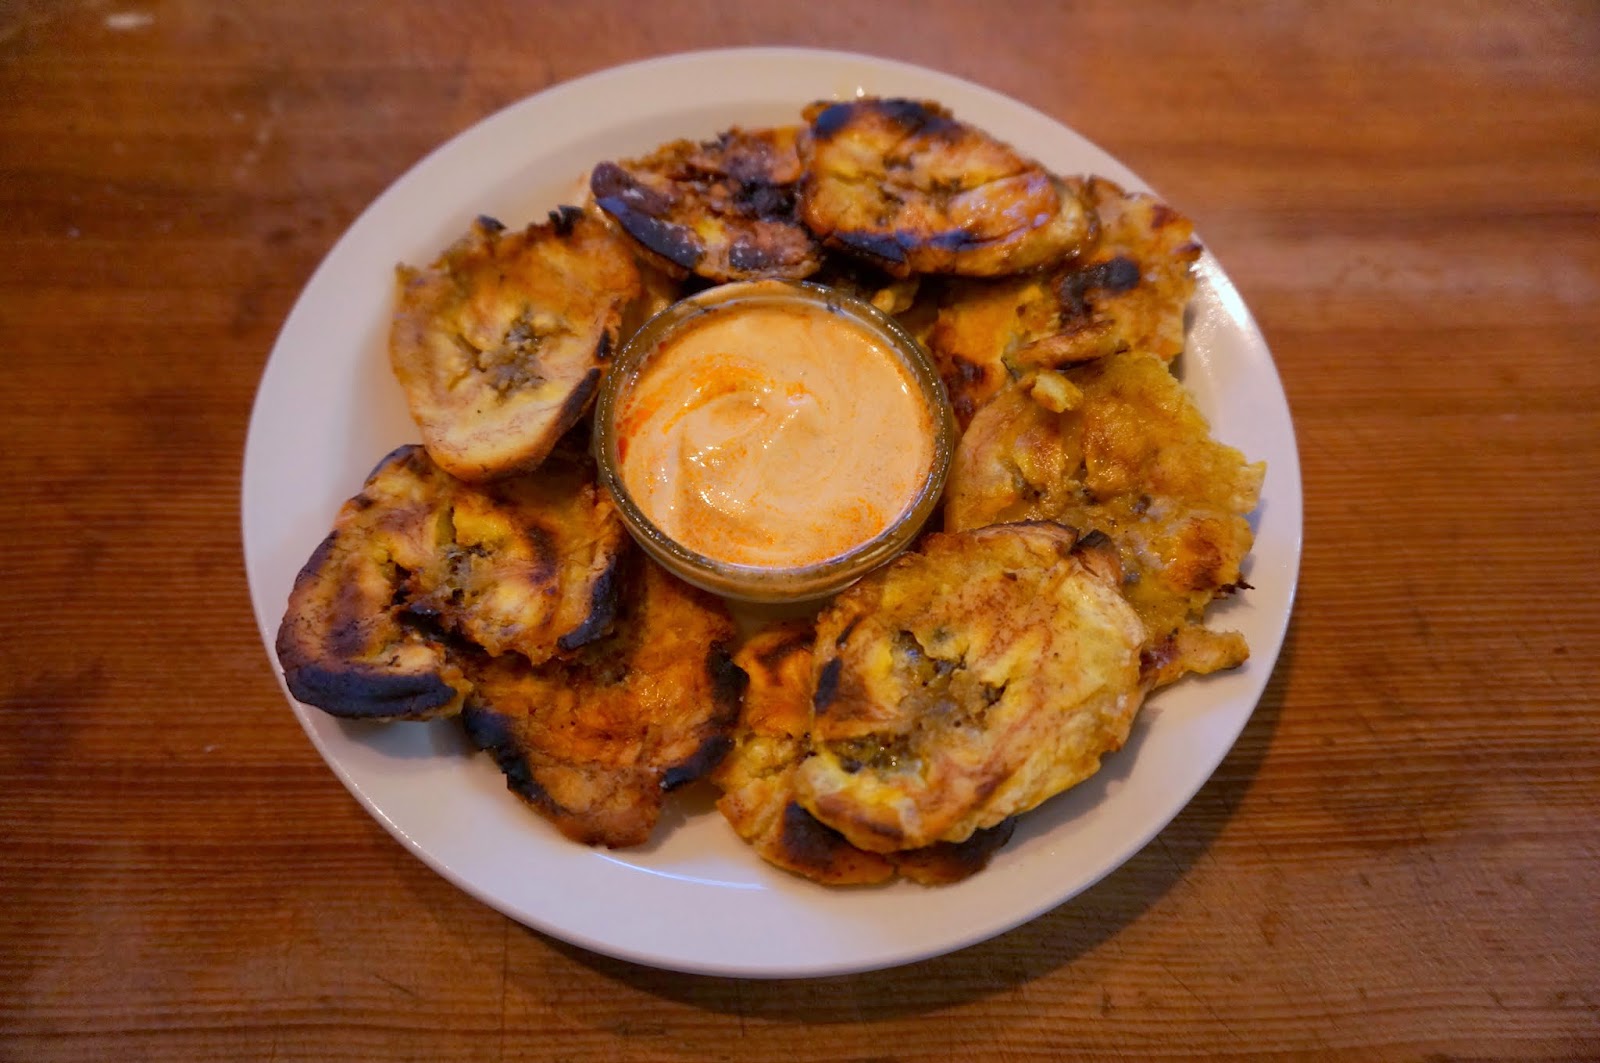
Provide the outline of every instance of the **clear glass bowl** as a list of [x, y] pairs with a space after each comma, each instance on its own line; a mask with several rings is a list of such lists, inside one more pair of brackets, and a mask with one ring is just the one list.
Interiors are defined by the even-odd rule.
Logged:
[[[683, 299], [652, 317], [628, 342], [613, 361], [597, 399], [593, 442], [602, 483], [612, 496], [631, 534], [652, 557], [681, 578], [724, 597], [763, 603], [802, 601], [832, 595], [905, 550], [938, 506], [958, 435], [953, 414], [939, 374], [919, 344], [893, 319], [865, 301], [842, 291], [814, 283], [765, 280], [721, 285]], [[843, 314], [881, 340], [898, 359], [927, 409], [933, 436], [933, 456], [927, 474], [901, 514], [876, 535], [825, 561], [794, 567], [772, 567], [729, 563], [698, 553], [667, 535], [647, 516], [625, 486], [615, 419], [631, 388], [654, 353], [704, 311], [738, 305], [770, 305], [783, 302], [812, 304]]]

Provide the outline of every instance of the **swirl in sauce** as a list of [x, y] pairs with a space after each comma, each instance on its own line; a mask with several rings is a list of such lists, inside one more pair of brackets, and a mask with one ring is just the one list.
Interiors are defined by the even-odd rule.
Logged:
[[663, 339], [620, 404], [617, 422], [621, 477], [641, 510], [666, 534], [689, 549], [723, 563], [788, 569], [823, 562], [874, 538], [909, 508], [929, 473], [934, 459], [933, 422], [915, 384], [887, 342], [849, 317], [809, 303], [754, 303], [708, 310]]

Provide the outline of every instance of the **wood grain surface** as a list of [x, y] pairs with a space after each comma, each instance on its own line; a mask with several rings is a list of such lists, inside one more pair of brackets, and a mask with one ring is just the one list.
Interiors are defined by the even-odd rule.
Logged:
[[[415, 0], [0, 2], [0, 557], [0, 1059], [990, 1060], [1220, 1056], [1353, 1059], [1600, 1058], [1600, 596], [1593, 583], [1600, 523], [1600, 13], [1593, 4], [768, 3], [426, 3]], [[738, 44], [803, 44], [872, 52], [972, 78], [1044, 110], [1115, 153], [1192, 216], [1239, 286], [1271, 343], [1296, 419], [1306, 491], [1305, 560], [1290, 639], [1253, 721], [1209, 784], [1152, 844], [1094, 888], [1027, 926], [963, 952], [885, 973], [769, 984], [664, 973], [596, 956], [525, 929], [455, 890], [390, 839], [334, 780], [285, 706], [254, 627], [241, 560], [237, 488], [252, 392], [291, 302], [338, 235], [379, 191], [433, 147], [506, 103], [577, 75], [654, 54]]]

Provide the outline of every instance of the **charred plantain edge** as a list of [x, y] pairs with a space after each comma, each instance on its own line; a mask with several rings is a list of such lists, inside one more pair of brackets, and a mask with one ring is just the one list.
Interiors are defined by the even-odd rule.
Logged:
[[566, 814], [568, 810], [553, 800], [545, 789], [536, 779], [526, 757], [518, 751], [516, 738], [503, 716], [491, 710], [469, 704], [463, 708], [460, 718], [468, 738], [477, 748], [490, 754], [505, 777], [507, 788], [531, 803], [556, 815]]
[[717, 734], [705, 739], [691, 756], [680, 764], [670, 767], [663, 772], [660, 784], [662, 791], [670, 791], [704, 777], [717, 767], [733, 746], [733, 739], [725, 734]]
[[590, 643], [605, 635], [612, 628], [617, 615], [619, 591], [619, 568], [624, 552], [619, 550], [614, 553], [607, 568], [595, 582], [591, 596], [590, 610], [580, 625], [558, 639], [557, 646], [561, 651], [570, 651]]
[[405, 675], [387, 674], [359, 666], [348, 670], [335, 670], [319, 665], [294, 663], [291, 655], [284, 668], [285, 679], [291, 693], [297, 700], [317, 707], [337, 717], [348, 719], [382, 720], [423, 719], [456, 699], [460, 693], [436, 675]]
[[842, 834], [818, 820], [800, 804], [791, 800], [783, 810], [781, 825], [781, 847], [785, 856], [799, 866], [810, 869], [829, 870], [839, 853], [852, 848]]

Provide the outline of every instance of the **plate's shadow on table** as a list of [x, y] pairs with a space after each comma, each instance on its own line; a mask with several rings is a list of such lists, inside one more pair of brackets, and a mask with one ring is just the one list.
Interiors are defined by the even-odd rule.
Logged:
[[886, 1018], [926, 1012], [964, 1003], [1038, 978], [1095, 952], [1162, 899], [1206, 853], [1253, 783], [1277, 727], [1293, 665], [1296, 631], [1292, 621], [1272, 676], [1247, 725], [1226, 758], [1182, 812], [1139, 853], [1094, 886], [1037, 919], [978, 945], [897, 969], [897, 993], [886, 995], [881, 971], [827, 978], [765, 981], [691, 975], [648, 968], [593, 953], [548, 937], [551, 947], [606, 976], [658, 996], [694, 1006], [772, 1020], [815, 1023], [860, 1021], [863, 1017]]

